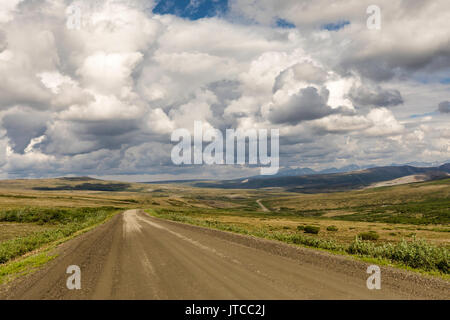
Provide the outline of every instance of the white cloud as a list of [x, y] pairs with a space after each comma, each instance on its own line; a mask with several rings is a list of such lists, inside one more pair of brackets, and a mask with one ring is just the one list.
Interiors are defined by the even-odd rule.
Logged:
[[[369, 1], [349, 1], [301, 0], [274, 1], [232, 0], [230, 14], [222, 18], [215, 17], [192, 21], [171, 15], [152, 15], [153, 3], [139, 0], [80, 0], [73, 2], [82, 8], [82, 25], [78, 31], [66, 28], [67, 2], [62, 0], [44, 0], [37, 11], [34, 1], [4, 1], [0, 6], [0, 175], [91, 174], [113, 175], [124, 174], [175, 175], [187, 172], [172, 166], [169, 159], [171, 130], [182, 127], [191, 129], [195, 120], [222, 130], [229, 127], [252, 128], [280, 128], [282, 163], [318, 167], [358, 163], [385, 164], [418, 158], [422, 161], [444, 161], [450, 158], [448, 142], [448, 113], [436, 111], [440, 103], [448, 101], [448, 84], [439, 82], [450, 70], [448, 33], [450, 17], [449, 2], [445, 0], [429, 2], [390, 0], [379, 0], [382, 11], [382, 28], [378, 33], [366, 29], [366, 10]], [[209, 167], [194, 174], [236, 175], [241, 169]], [[338, 31], [323, 30], [322, 24], [350, 21], [349, 25]], [[277, 17], [293, 23], [298, 27], [290, 29], [275, 27]]]
[[392, 112], [385, 108], [378, 108], [371, 110], [367, 116], [367, 119], [372, 122], [373, 126], [366, 130], [366, 133], [371, 136], [391, 136], [400, 134], [404, 131], [404, 126], [397, 121]]
[[81, 76], [82, 82], [86, 87], [101, 93], [115, 93], [120, 92], [125, 88], [133, 85], [131, 77], [131, 74], [136, 66], [142, 59], [143, 55], [137, 52], [123, 53], [114, 53], [96, 52], [85, 59], [82, 65], [78, 70], [77, 73]]
[[9, 21], [13, 19], [14, 15], [14, 11], [16, 7], [19, 3], [23, 1], [24, 0], [7, 0], [9, 1], [4, 1], [0, 2], [0, 23], [4, 23]]

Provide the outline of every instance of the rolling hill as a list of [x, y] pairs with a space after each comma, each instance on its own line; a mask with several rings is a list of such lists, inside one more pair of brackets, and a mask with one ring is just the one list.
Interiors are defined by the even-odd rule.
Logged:
[[292, 192], [313, 193], [341, 191], [364, 188], [379, 182], [388, 181], [408, 176], [421, 175], [421, 180], [425, 181], [439, 179], [448, 177], [450, 173], [450, 163], [435, 167], [394, 166], [379, 167], [342, 173], [303, 175], [296, 176], [254, 177], [231, 180], [219, 181], [205, 181], [192, 184], [197, 187], [212, 188], [247, 189], [272, 188], [282, 188]]

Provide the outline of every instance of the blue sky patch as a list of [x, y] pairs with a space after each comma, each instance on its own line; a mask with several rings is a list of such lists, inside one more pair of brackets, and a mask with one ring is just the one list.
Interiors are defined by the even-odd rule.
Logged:
[[447, 73], [431, 74], [423, 74], [423, 73], [416, 75], [412, 75], [412, 79], [422, 84], [433, 84], [438, 83], [446, 85], [446, 84], [450, 84], [450, 77], [445, 76], [449, 73], [446, 71]]
[[170, 14], [174, 15], [191, 20], [196, 20], [207, 17], [211, 17], [223, 14], [228, 11], [228, 0], [159, 0], [153, 10], [153, 13], [158, 14]]
[[434, 112], [430, 112], [422, 114], [415, 114], [408, 116], [413, 119], [418, 118], [420, 118], [430, 116], [438, 115], [439, 113], [435, 111]]
[[345, 20], [343, 21], [336, 22], [334, 23], [330, 23], [322, 25], [321, 29], [331, 31], [337, 31], [343, 28], [347, 25], [350, 25], [350, 21]]
[[292, 23], [286, 20], [279, 18], [278, 20], [277, 18], [276, 25], [277, 27], [291, 29], [289, 28], [294, 28], [296, 27], [295, 24]]

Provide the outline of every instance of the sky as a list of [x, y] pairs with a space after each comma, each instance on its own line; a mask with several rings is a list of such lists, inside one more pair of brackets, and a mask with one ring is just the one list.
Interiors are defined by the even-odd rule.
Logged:
[[[243, 165], [175, 165], [171, 160], [171, 133], [178, 128], [192, 129], [195, 121], [201, 121], [206, 128], [227, 129], [280, 129], [280, 167], [323, 169], [350, 165], [375, 166], [416, 162], [438, 164], [450, 161], [450, 2], [446, 0], [425, 1], [417, 0], [283, 0], [159, 0], [10, 0], [0, 2], [0, 179], [53, 177], [79, 175], [131, 181], [146, 181], [180, 179], [224, 179], [250, 176], [259, 172], [259, 168]], [[367, 8], [375, 2], [380, 9], [380, 29], [369, 28]]]

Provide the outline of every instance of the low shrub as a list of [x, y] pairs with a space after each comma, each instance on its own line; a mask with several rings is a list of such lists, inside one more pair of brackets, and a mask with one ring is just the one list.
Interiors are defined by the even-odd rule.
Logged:
[[449, 250], [444, 247], [438, 247], [428, 243], [424, 240], [415, 240], [408, 242], [404, 240], [396, 244], [388, 243], [377, 245], [375, 243], [367, 241], [363, 241], [358, 238], [346, 249], [347, 253], [363, 256], [388, 259], [392, 261], [401, 263], [412, 268], [417, 268], [429, 271], [436, 270], [448, 274], [450, 271], [450, 255]]
[[305, 227], [304, 225], [299, 225], [298, 227], [297, 225], [297, 230], [300, 231], [304, 231]]
[[338, 228], [336, 226], [332, 225], [333, 226], [328, 226], [326, 230], [329, 231], [334, 232], [338, 231]]
[[304, 231], [305, 233], [314, 234], [318, 234], [320, 230], [320, 228], [321, 227], [308, 225], [304, 227]]
[[362, 240], [378, 240], [380, 236], [376, 232], [372, 231], [368, 231], [370, 232], [363, 232], [358, 234], [358, 237]]

